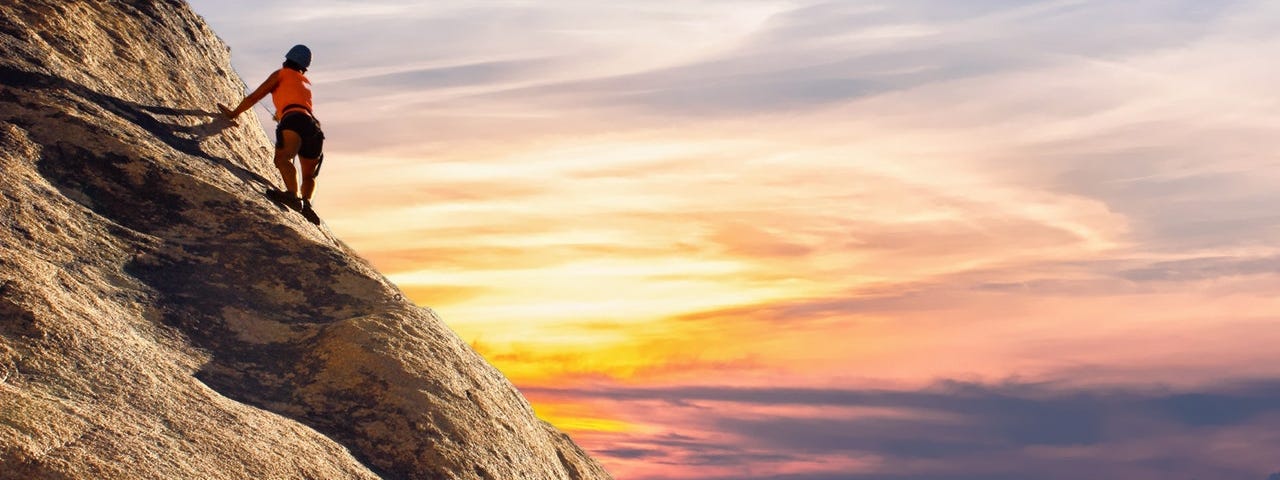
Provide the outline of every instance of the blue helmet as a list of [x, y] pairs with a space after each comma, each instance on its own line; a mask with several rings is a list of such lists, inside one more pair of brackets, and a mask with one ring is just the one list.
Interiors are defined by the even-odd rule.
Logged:
[[309, 48], [304, 45], [299, 44], [294, 46], [286, 53], [285, 58], [297, 64], [304, 69], [308, 68], [311, 62], [312, 54]]

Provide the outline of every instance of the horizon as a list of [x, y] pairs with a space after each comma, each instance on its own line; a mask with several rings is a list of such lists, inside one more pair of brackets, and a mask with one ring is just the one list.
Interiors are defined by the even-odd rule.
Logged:
[[568, 433], [619, 479], [842, 479], [1167, 478], [1263, 478], [1280, 469], [1280, 370], [1271, 351], [1280, 339], [1280, 277], [1277, 148], [1273, 54], [1280, 53], [1280, 6], [1264, 2], [942, 1], [869, 2], [742, 0], [690, 2], [317, 2], [303, 12], [278, 0], [192, 1], [191, 5], [232, 49], [232, 61], [250, 90], [275, 70], [294, 43], [311, 46], [315, 114], [325, 123], [327, 162], [316, 191], [315, 208], [337, 234], [421, 305], [429, 307], [518, 387], [540, 416]]

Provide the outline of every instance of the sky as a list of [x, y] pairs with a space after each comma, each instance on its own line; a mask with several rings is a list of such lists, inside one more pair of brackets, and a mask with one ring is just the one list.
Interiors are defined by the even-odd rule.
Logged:
[[1280, 469], [1280, 275], [1280, 135], [1280, 98], [1271, 92], [1280, 69], [1280, 4], [1265, 1], [941, 0], [852, 1], [760, 0], [501, 0], [371, 1], [193, 0], [191, 4], [231, 48], [236, 69], [251, 89], [275, 69], [295, 42], [311, 46], [315, 111], [326, 129], [326, 163], [314, 204], [329, 226], [420, 304], [431, 308], [519, 387], [541, 416], [566, 431], [619, 479], [1210, 479], [1262, 480]]

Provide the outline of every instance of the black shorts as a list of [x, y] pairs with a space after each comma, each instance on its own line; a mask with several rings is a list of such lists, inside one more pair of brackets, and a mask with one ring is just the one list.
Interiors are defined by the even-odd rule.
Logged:
[[283, 130], [292, 130], [300, 136], [301, 142], [298, 154], [302, 158], [317, 159], [322, 155], [324, 136], [319, 124], [313, 117], [302, 112], [290, 112], [285, 115], [276, 126], [276, 148], [283, 148]]

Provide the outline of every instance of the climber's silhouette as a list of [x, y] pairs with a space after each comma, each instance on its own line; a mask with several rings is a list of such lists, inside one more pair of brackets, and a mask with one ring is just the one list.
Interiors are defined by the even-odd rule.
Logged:
[[[275, 118], [277, 125], [274, 163], [280, 171], [287, 191], [268, 190], [267, 195], [277, 201], [300, 211], [314, 222], [319, 221], [311, 207], [311, 200], [315, 187], [315, 180], [323, 160], [322, 150], [324, 137], [319, 121], [313, 115], [310, 81], [304, 75], [311, 61], [311, 51], [305, 45], [296, 45], [287, 52], [282, 68], [274, 72], [233, 110], [219, 103], [219, 108], [228, 119], [233, 119], [270, 94], [276, 111]], [[293, 156], [298, 156], [302, 177], [300, 197], [296, 172], [293, 164]]]

